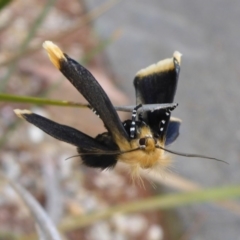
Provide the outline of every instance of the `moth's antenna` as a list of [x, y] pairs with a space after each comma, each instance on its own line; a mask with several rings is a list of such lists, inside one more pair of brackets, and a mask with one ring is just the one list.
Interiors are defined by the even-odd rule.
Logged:
[[134, 149], [133, 149], [125, 151], [118, 151], [102, 152], [103, 151], [97, 152], [93, 152], [81, 153], [77, 155], [72, 156], [65, 159], [66, 160], [77, 157], [88, 155], [120, 155], [126, 153], [132, 152], [137, 150], [141, 150], [141, 148], [136, 148]]
[[202, 155], [197, 154], [193, 154], [183, 153], [179, 152], [166, 149], [160, 146], [156, 146], [156, 148], [159, 148], [167, 152], [177, 155], [186, 157], [201, 158], [213, 160], [225, 163], [225, 164], [229, 164], [229, 163], [223, 160], [222, 160], [215, 158]]

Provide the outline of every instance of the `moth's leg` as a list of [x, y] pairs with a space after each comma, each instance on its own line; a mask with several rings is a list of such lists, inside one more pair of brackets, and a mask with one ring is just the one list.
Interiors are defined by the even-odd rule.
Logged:
[[138, 119], [140, 122], [144, 122], [143, 115], [142, 111], [141, 113], [138, 114]]
[[166, 113], [164, 115], [163, 113], [163, 118], [161, 120], [159, 124], [159, 129], [160, 133], [166, 132], [165, 131], [168, 126], [169, 121], [170, 119], [171, 113], [177, 106], [176, 104], [175, 106], [164, 109], [162, 110]]
[[132, 113], [132, 120], [130, 130], [130, 138], [132, 139], [136, 137], [136, 124], [137, 114], [137, 110], [142, 107], [142, 104], [137, 105], [133, 110]]

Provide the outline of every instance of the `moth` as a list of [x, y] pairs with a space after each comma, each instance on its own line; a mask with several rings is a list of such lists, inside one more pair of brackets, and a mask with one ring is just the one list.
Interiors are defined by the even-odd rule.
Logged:
[[51, 61], [54, 65], [86, 99], [94, 113], [100, 117], [106, 129], [106, 132], [99, 134], [94, 138], [72, 127], [57, 123], [27, 110], [14, 109], [17, 115], [34, 125], [53, 137], [77, 147], [78, 154], [81, 158], [83, 164], [89, 167], [103, 169], [112, 168], [119, 162], [126, 163], [130, 168], [133, 177], [139, 177], [139, 169], [158, 169], [162, 170], [168, 167], [171, 163], [171, 158], [168, 152], [189, 157], [193, 157], [210, 158], [201, 155], [180, 153], [168, 150], [166, 146], [172, 143], [178, 137], [181, 119], [171, 117], [171, 113], [177, 105], [173, 101], [177, 87], [180, 70], [181, 55], [178, 51], [174, 52], [173, 57], [159, 62], [139, 71], [136, 75], [133, 82], [136, 93], [136, 106], [132, 109], [132, 118], [122, 122], [108, 96], [94, 77], [89, 71], [66, 54], [56, 45], [49, 41], [45, 41], [43, 46], [46, 50]]

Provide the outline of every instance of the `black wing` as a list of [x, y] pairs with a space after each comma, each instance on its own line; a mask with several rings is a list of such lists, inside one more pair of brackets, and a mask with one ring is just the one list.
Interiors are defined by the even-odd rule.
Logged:
[[179, 130], [181, 122], [181, 120], [177, 118], [170, 118], [170, 119], [166, 133], [165, 140], [165, 145], [168, 145], [175, 141], [176, 139], [179, 135]]
[[90, 72], [78, 63], [69, 57], [65, 54], [55, 45], [51, 42], [48, 41], [44, 43], [44, 47], [47, 51], [52, 62], [85, 98], [100, 117], [104, 124], [116, 143], [128, 143], [128, 136], [122, 124], [116, 111], [107, 95], [97, 81]]
[[[137, 104], [158, 104], [171, 103], [173, 102], [177, 86], [180, 69], [181, 54], [178, 52], [173, 53], [173, 58], [163, 60], [157, 63], [139, 71], [136, 75], [134, 81], [134, 85], [136, 93], [136, 98]], [[167, 128], [171, 114], [170, 113], [171, 108], [168, 109], [170, 110], [166, 112], [166, 109], [162, 109], [153, 111], [145, 112], [142, 116], [143, 120], [148, 124], [155, 135], [161, 139], [164, 139], [166, 134]]]
[[117, 158], [118, 154], [105, 154], [108, 153], [119, 152], [119, 147], [108, 139], [108, 142], [99, 136], [95, 139], [71, 127], [57, 123], [39, 115], [33, 113], [27, 110], [20, 110], [16, 109], [15, 112], [18, 116], [24, 119], [42, 130], [46, 133], [55, 138], [61, 141], [72, 144], [78, 148], [79, 155], [80, 155], [84, 164], [90, 167], [101, 168], [101, 169], [110, 168], [115, 166], [117, 162]]

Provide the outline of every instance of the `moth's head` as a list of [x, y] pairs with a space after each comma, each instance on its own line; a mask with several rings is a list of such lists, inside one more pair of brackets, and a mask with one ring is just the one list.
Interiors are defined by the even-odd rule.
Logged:
[[154, 151], [158, 143], [157, 139], [153, 137], [150, 135], [148, 136], [146, 136], [138, 139], [138, 142], [140, 149], [144, 150], [148, 152]]
[[160, 146], [164, 147], [164, 143], [154, 136], [149, 126], [147, 125], [141, 125], [137, 127], [137, 133], [135, 137], [129, 141], [129, 144], [127, 145], [120, 146], [121, 152], [124, 154], [119, 155], [118, 160], [125, 163], [129, 164], [132, 168], [136, 169], [132, 172], [138, 173], [137, 168], [147, 169], [151, 169], [158, 165], [162, 165], [163, 168], [169, 166], [170, 162], [170, 155], [165, 153], [164, 149], [157, 147]]
[[140, 150], [148, 152], [148, 153], [156, 150], [156, 149], [159, 145], [163, 147], [164, 145], [164, 141], [160, 140], [159, 138], [155, 137], [150, 128], [148, 125], [142, 125], [140, 126], [136, 126], [137, 130], [137, 134], [135, 138], [130, 141], [131, 147], [134, 147], [139, 149]]

